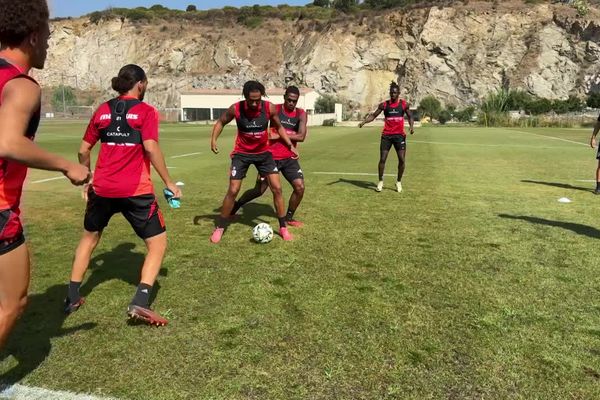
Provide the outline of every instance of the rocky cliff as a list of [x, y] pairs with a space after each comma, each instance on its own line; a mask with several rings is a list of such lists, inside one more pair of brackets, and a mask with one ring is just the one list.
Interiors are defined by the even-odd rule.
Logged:
[[565, 98], [571, 94], [583, 96], [600, 85], [600, 27], [598, 10], [592, 8], [585, 17], [579, 17], [570, 6], [555, 4], [528, 4], [510, 1], [498, 3], [465, 1], [450, 7], [438, 7], [355, 15], [334, 22], [265, 20], [260, 27], [252, 29], [232, 23], [194, 23], [173, 20], [136, 23], [118, 19], [93, 23], [85, 18], [53, 22], [53, 33], [47, 68], [36, 75], [45, 86], [57, 86], [63, 81], [70, 86], [110, 93], [110, 79], [124, 63], [138, 63], [148, 70], [151, 82], [149, 101], [161, 107], [178, 107], [179, 92], [194, 88], [240, 88], [247, 79], [257, 79], [272, 87], [292, 83], [313, 88], [322, 93], [335, 93], [366, 108], [372, 107], [385, 97], [391, 80], [398, 80], [406, 98], [415, 104], [426, 95], [434, 95], [444, 102], [462, 105], [474, 102], [503, 85], [523, 89], [545, 98]]

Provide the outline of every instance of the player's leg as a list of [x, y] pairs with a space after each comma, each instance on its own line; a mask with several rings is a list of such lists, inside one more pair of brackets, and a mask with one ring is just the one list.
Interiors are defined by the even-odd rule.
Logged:
[[241, 188], [242, 181], [246, 175], [248, 169], [251, 164], [247, 157], [239, 154], [234, 154], [230, 170], [229, 183], [228, 189], [222, 203], [221, 212], [216, 222], [215, 228], [209, 240], [213, 243], [218, 243], [221, 239], [230, 217], [235, 203], [235, 200]]
[[282, 238], [287, 241], [293, 239], [287, 228], [285, 213], [284, 202], [282, 191], [281, 182], [279, 174], [276, 172], [267, 175], [268, 184], [273, 194], [273, 198], [274, 204], [280, 227], [279, 232]]
[[136, 292], [129, 305], [127, 311], [128, 317], [141, 320], [152, 325], [162, 326], [167, 324], [167, 320], [154, 311], [150, 309], [150, 302], [151, 294], [162, 264], [167, 247], [167, 236], [164, 220], [153, 193], [124, 199], [123, 214], [139, 237], [144, 240], [147, 248], [147, 253], [142, 266], [140, 280]]
[[261, 177], [258, 173], [254, 187], [246, 191], [241, 195], [239, 199], [234, 202], [233, 208], [230, 215], [235, 215], [240, 208], [244, 205], [253, 200], [263, 195], [268, 187], [267, 178]]
[[5, 253], [0, 255], [0, 349], [2, 349], [18, 318], [24, 310], [27, 303], [27, 294], [30, 276], [30, 266], [28, 248], [22, 241], [19, 246], [9, 250], [4, 248]]
[[64, 304], [64, 311], [68, 314], [78, 310], [85, 300], [79, 293], [80, 288], [91, 259], [93, 253], [101, 237], [103, 229], [107, 226], [114, 212], [115, 200], [98, 196], [91, 189], [88, 193], [88, 201], [84, 218], [84, 230], [79, 243], [75, 252], [67, 294]]
[[380, 156], [378, 166], [378, 174], [379, 180], [376, 189], [377, 192], [381, 192], [383, 188], [383, 184], [385, 165], [388, 155], [390, 148], [391, 150], [392, 143], [390, 139], [386, 135], [382, 135], [381, 139], [380, 148]]
[[600, 194], [600, 149], [598, 152], [597, 160], [598, 158], [598, 163], [596, 171], [596, 188], [594, 192], [596, 194]]
[[406, 142], [404, 137], [399, 137], [395, 143], [394, 142], [395, 149], [397, 153], [398, 159], [398, 171], [396, 184], [396, 188], [398, 192], [402, 192], [402, 186], [401, 182], [405, 169], [406, 147]]
[[286, 221], [288, 225], [298, 227], [302, 226], [303, 223], [294, 219], [294, 215], [299, 206], [299, 205], [303, 198], [305, 189], [303, 173], [298, 161], [294, 159], [289, 159], [284, 161], [279, 169], [287, 181], [292, 185], [293, 191], [289, 199], [288, 208], [286, 215]]

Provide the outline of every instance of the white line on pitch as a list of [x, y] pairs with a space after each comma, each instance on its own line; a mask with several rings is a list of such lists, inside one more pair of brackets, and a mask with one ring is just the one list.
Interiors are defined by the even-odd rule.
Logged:
[[[365, 176], [378, 176], [378, 174], [374, 173], [364, 173], [358, 172], [354, 173], [344, 172], [312, 172], [313, 174], [324, 175], [344, 175]], [[386, 174], [383, 176], [397, 176], [394, 174]]]
[[[549, 147], [533, 145], [522, 145], [500, 144], [489, 144], [471, 143], [449, 142], [430, 141], [412, 140], [408, 140], [407, 144], [417, 143], [422, 144], [451, 145], [464, 146], [487, 147], [517, 148], [524, 148], [547, 149], [553, 149], [560, 148], [557, 146], [549, 146]], [[379, 142], [374, 142], [371, 144], [379, 144]]]
[[35, 181], [31, 182], [35, 184], [39, 183], [42, 183], [56, 180], [65, 179], [67, 178], [64, 176], [60, 176], [59, 177], [49, 178]]
[[575, 180], [578, 182], [596, 182], [596, 180], [591, 180], [587, 179], [589, 180]]
[[202, 152], [195, 152], [193, 153], [189, 153], [180, 155], [172, 156], [169, 158], [173, 159], [186, 157], [196, 155], [202, 154]]
[[510, 130], [510, 129], [507, 131], [532, 135], [535, 136], [543, 137], [544, 138], [557, 140], [571, 143], [585, 146], [589, 146], [589, 144], [581, 142], [579, 142], [567, 139], [560, 138], [552, 136], [545, 135], [529, 132], [517, 130]]
[[56, 391], [35, 387], [30, 387], [18, 384], [8, 386], [4, 386], [0, 385], [0, 399], [17, 399], [40, 400], [116, 400], [113, 398], [101, 397], [90, 395], [80, 394], [64, 391]]

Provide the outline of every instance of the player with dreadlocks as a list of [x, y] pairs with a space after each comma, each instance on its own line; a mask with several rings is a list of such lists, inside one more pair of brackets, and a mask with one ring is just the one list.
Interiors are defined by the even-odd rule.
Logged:
[[296, 152], [292, 142], [285, 129], [281, 124], [279, 114], [275, 105], [261, 98], [266, 95], [264, 86], [256, 81], [249, 81], [244, 84], [242, 93], [245, 99], [230, 106], [214, 125], [211, 138], [211, 149], [213, 153], [218, 154], [217, 140], [225, 125], [235, 119], [237, 124], [237, 134], [231, 160], [229, 188], [223, 201], [220, 215], [210, 239], [214, 243], [220, 242], [233, 208], [236, 197], [240, 190], [242, 182], [250, 165], [254, 165], [260, 175], [266, 177], [273, 194], [275, 208], [280, 226], [279, 232], [284, 241], [292, 240], [292, 236], [287, 229], [286, 214], [278, 168], [269, 149], [269, 122], [277, 131], [285, 146], [292, 152]]

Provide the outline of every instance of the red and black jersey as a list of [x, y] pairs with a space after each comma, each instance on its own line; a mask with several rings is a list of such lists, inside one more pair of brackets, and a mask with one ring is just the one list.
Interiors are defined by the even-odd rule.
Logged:
[[385, 123], [383, 131], [383, 135], [406, 135], [404, 128], [404, 116], [406, 109], [406, 100], [399, 100], [395, 103], [391, 103], [391, 100], [387, 100], [386, 102], [382, 103], [381, 108], [382, 106], [385, 118]]
[[268, 129], [270, 117], [270, 109], [271, 103], [267, 101], [261, 101], [259, 108], [256, 112], [248, 109], [245, 100], [235, 104], [235, 116], [238, 130], [234, 148], [232, 155], [236, 153], [245, 154], [258, 154], [268, 151]]
[[[287, 112], [283, 104], [279, 104], [275, 106], [281, 123], [286, 132], [293, 134], [298, 134], [300, 127], [300, 118], [305, 112], [302, 108], [297, 108], [291, 113]], [[269, 150], [272, 154], [274, 160], [280, 160], [297, 157], [296, 153], [293, 153], [283, 139], [280, 138], [275, 140], [270, 140], [269, 145]], [[275, 127], [271, 127], [272, 132], [277, 134], [277, 129]], [[294, 147], [296, 147], [297, 143], [293, 143]]]
[[[27, 166], [21, 163], [11, 160], [0, 158], [0, 210], [10, 209], [14, 211], [18, 214], [23, 185], [27, 174]], [[37, 82], [18, 67], [10, 63], [3, 59], [0, 59], [0, 107], [1, 105], [1, 94], [4, 87], [8, 82], [16, 78], [25, 78], [30, 80], [37, 84]], [[39, 106], [37, 110], [31, 117], [25, 135], [33, 141], [40, 121], [40, 110]]]
[[147, 140], [153, 140], [158, 142], [159, 135], [158, 131], [159, 121], [157, 109], [132, 97], [122, 96], [104, 103], [100, 106], [91, 119], [83, 139], [92, 146], [100, 140], [101, 146], [95, 168], [93, 180], [93, 189], [99, 196], [109, 198], [122, 198], [154, 193], [153, 185], [151, 180], [150, 161], [144, 149], [143, 142]]

